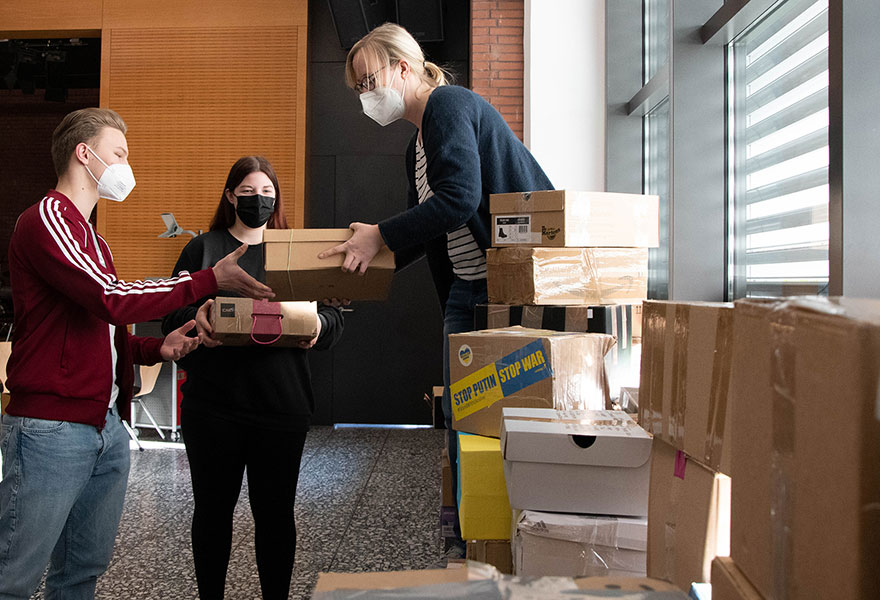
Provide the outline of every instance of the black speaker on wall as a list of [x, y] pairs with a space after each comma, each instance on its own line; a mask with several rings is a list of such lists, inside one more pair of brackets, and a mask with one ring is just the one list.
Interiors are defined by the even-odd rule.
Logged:
[[396, 22], [409, 31], [415, 39], [421, 42], [434, 42], [443, 40], [442, 0], [327, 0], [338, 38], [343, 49], [348, 50], [369, 31], [386, 22]]
[[444, 40], [442, 0], [396, 0], [396, 22], [406, 29], [420, 42], [439, 42]]

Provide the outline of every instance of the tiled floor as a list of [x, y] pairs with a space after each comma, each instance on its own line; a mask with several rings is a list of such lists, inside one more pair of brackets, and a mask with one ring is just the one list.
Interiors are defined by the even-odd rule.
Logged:
[[[359, 571], [427, 568], [438, 564], [442, 554], [439, 533], [439, 458], [445, 432], [428, 429], [337, 429], [317, 426], [309, 433], [303, 458], [296, 509], [298, 538], [295, 569], [290, 598], [309, 598], [319, 571]], [[132, 464], [124, 513], [118, 534], [114, 556], [107, 573], [98, 582], [97, 599], [176, 599], [197, 598], [189, 532], [193, 505], [187, 459], [183, 448], [132, 450]], [[232, 556], [229, 567], [226, 599], [260, 599], [260, 592], [253, 547], [253, 522], [249, 507], [245, 480], [235, 519]], [[42, 590], [33, 598], [43, 598]]]

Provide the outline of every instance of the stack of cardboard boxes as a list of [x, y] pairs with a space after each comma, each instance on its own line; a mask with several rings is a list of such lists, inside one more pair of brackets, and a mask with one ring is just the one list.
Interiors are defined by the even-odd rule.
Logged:
[[713, 566], [713, 596], [719, 600], [791, 600], [813, 598], [855, 599], [876, 597], [880, 588], [880, 546], [875, 542], [880, 534], [880, 349], [880, 302], [874, 300], [798, 298], [785, 301], [742, 300], [736, 303], [733, 324], [733, 398], [731, 415], [734, 434], [730, 463], [733, 478], [731, 560], [716, 560]]
[[489, 307], [478, 307], [476, 326], [490, 328], [514, 325], [554, 330], [608, 333], [617, 337], [617, 345], [606, 359], [610, 396], [617, 399], [620, 387], [638, 385], [638, 350], [632, 346], [640, 340], [640, 303], [647, 295], [648, 248], [659, 246], [659, 200], [657, 196], [564, 190], [491, 195], [492, 247], [487, 252], [487, 275]]
[[[550, 526], [559, 515], [520, 514], [516, 525], [508, 496], [511, 484], [504, 471], [510, 466], [499, 439], [503, 422], [502, 411], [511, 408], [546, 409], [551, 420], [566, 421], [554, 411], [600, 411], [606, 409], [622, 383], [633, 380], [632, 339], [640, 335], [632, 304], [645, 299], [647, 287], [647, 247], [658, 246], [658, 200], [656, 196], [561, 191], [493, 195], [490, 200], [494, 247], [487, 251], [487, 280], [490, 305], [478, 307], [474, 332], [450, 335], [450, 391], [454, 427], [459, 433], [459, 507], [463, 538], [480, 542], [469, 546], [469, 556], [477, 558], [491, 546], [502, 548], [509, 558], [511, 530], [522, 532], [527, 563], [548, 548], [548, 537], [540, 541], [526, 533], [548, 526], [556, 534], [553, 544], [576, 554], [582, 552], [578, 536], [599, 536], [605, 545], [634, 545], [634, 553], [644, 552], [644, 518], [647, 513], [647, 454], [637, 466], [644, 466], [645, 504], [632, 513], [623, 508], [627, 494], [606, 494], [615, 509], [574, 509], [569, 512], [611, 515], [574, 522], [564, 518]], [[643, 520], [634, 526], [613, 520], [622, 515], [636, 515]], [[589, 462], [603, 453], [581, 449], [577, 460]], [[517, 507], [547, 511], [564, 510], [525, 502]], [[553, 463], [554, 457], [535, 455], [536, 463]], [[597, 573], [580, 567], [566, 575]], [[631, 571], [625, 568], [600, 572], [644, 572], [644, 567]], [[513, 443], [516, 448], [523, 441], [517, 432]], [[606, 534], [621, 528], [621, 536]], [[540, 567], [526, 568], [536, 574]]]
[[639, 422], [654, 438], [648, 514], [648, 575], [674, 582], [686, 591], [695, 582], [709, 582], [712, 559], [729, 554], [730, 510], [730, 431], [729, 427], [733, 314], [733, 304], [647, 301], [643, 306], [643, 337], [639, 399]]
[[505, 408], [501, 443], [505, 476], [511, 506], [521, 511], [514, 524], [512, 547], [515, 573], [529, 576], [619, 576], [644, 577], [646, 570], [648, 489], [650, 472], [651, 438], [628, 414], [618, 411], [556, 411], [548, 409]]

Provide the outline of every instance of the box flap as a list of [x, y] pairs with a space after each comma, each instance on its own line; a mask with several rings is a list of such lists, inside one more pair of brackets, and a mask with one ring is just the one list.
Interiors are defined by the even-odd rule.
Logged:
[[526, 533], [534, 536], [604, 547], [626, 549], [647, 552], [647, 518], [630, 518], [543, 512], [526, 510], [520, 514], [517, 524], [517, 534]]
[[343, 242], [347, 240], [351, 237], [352, 233], [351, 229], [333, 228], [322, 229], [265, 229], [263, 237], [263, 242], [320, 242], [324, 241], [331, 242]]

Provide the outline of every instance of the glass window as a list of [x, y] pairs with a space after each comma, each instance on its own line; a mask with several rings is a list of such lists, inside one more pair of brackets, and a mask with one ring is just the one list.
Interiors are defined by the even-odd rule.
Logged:
[[669, 267], [669, 199], [670, 183], [669, 179], [670, 169], [670, 102], [668, 96], [644, 117], [644, 194], [659, 195], [659, 212], [660, 244], [658, 248], [650, 248], [649, 255], [648, 297], [654, 299], [668, 299]]
[[[643, 193], [660, 196], [660, 246], [649, 250], [648, 298], [667, 299], [669, 283], [669, 224], [670, 166], [670, 102], [667, 96], [652, 106], [647, 106], [643, 122]], [[670, 0], [643, 0], [643, 84], [647, 84], [669, 61], [670, 21]]]
[[669, 0], [643, 0], [644, 33], [643, 40], [644, 57], [643, 62], [643, 85], [648, 83], [658, 70], [668, 62], [669, 48]]
[[728, 46], [728, 66], [729, 106], [728, 139], [731, 143], [729, 155], [728, 285], [730, 298], [828, 293], [828, 206], [829, 196], [828, 173], [828, 0], [786, 0], [775, 5]]

